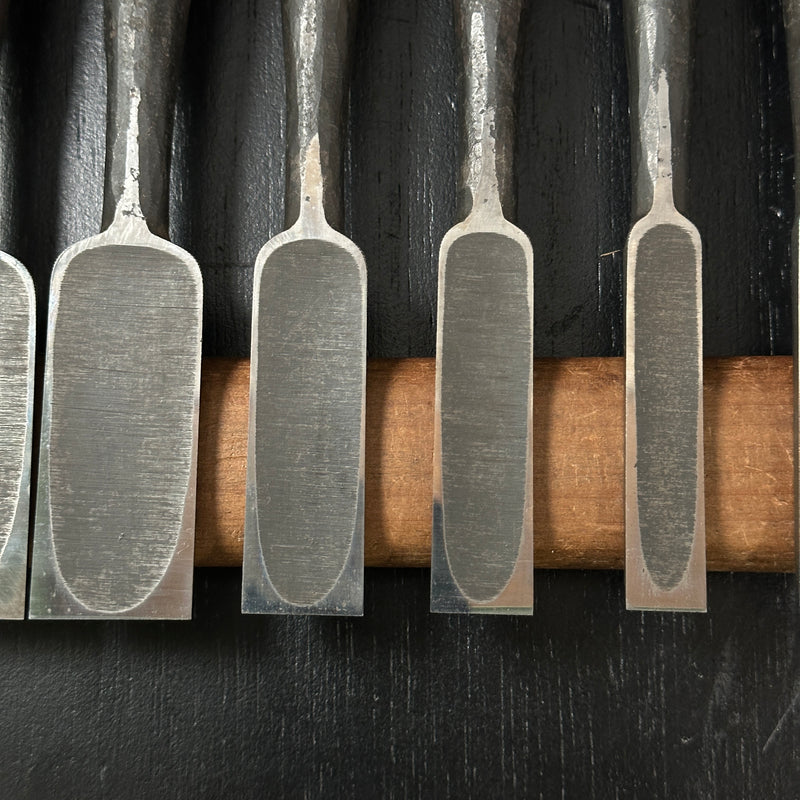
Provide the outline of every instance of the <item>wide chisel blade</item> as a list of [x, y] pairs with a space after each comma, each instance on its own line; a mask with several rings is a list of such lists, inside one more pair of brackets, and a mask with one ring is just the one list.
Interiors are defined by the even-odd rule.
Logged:
[[533, 378], [533, 252], [527, 236], [503, 217], [513, 211], [513, 72], [521, 3], [514, 0], [455, 0], [456, 28], [462, 51], [461, 96], [463, 117], [461, 211], [466, 218], [447, 233], [440, 248], [434, 448], [434, 488], [431, 611], [440, 612], [531, 614], [533, 605], [532, 393]]
[[109, 94], [104, 222], [106, 231], [66, 249], [55, 264], [51, 285], [30, 608], [34, 618], [94, 617], [187, 618], [191, 616], [196, 458], [201, 344], [202, 286], [199, 269], [191, 255], [152, 232], [167, 236], [168, 177], [177, 66], [186, 22], [188, 0], [108, 0], [105, 7]]
[[705, 611], [706, 605], [702, 389], [702, 243], [697, 229], [677, 209], [685, 207], [686, 118], [688, 103], [692, 0], [626, 0], [633, 150], [634, 218], [638, 220], [629, 234], [626, 252], [626, 597], [628, 609]]
[[359, 248], [329, 225], [341, 225], [341, 132], [347, 53], [355, 3], [348, 0], [283, 0], [283, 16], [288, 100], [287, 229], [267, 243], [255, 261], [246, 516], [243, 568], [242, 610], [247, 613], [358, 615], [363, 614], [364, 422], [366, 363], [366, 266]]

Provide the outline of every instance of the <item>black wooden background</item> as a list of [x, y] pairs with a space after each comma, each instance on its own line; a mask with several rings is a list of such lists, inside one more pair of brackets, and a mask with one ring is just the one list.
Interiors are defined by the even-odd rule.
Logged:
[[[537, 572], [535, 617], [475, 619], [429, 615], [427, 570], [368, 570], [364, 619], [243, 618], [239, 613], [240, 570], [198, 570], [193, 623], [0, 623], [0, 798], [409, 797], [800, 798], [800, 612], [791, 576], [711, 575], [708, 615], [626, 613], [621, 573]], [[519, 223], [534, 242], [537, 356], [622, 355], [621, 273], [630, 199], [625, 61], [620, 0], [533, 0], [523, 26], [517, 159]], [[372, 356], [433, 356], [437, 250], [455, 212], [456, 107], [453, 33], [448, 0], [363, 0], [358, 25], [349, 128], [346, 231], [364, 250], [369, 268], [369, 348]], [[705, 343], [707, 355], [788, 354], [790, 346], [789, 261], [793, 164], [783, 29], [777, 0], [698, 0], [691, 165], [692, 216], [705, 241]], [[206, 285], [205, 354], [245, 356], [248, 352], [252, 265], [259, 247], [281, 228], [283, 200], [283, 70], [278, 0], [194, 0], [185, 59], [173, 164], [172, 235], [202, 264]], [[62, 248], [99, 230], [104, 154], [104, 65], [100, 0], [12, 0], [10, 31], [0, 70], [2, 247], [26, 262], [36, 279], [42, 333], [50, 267]]]

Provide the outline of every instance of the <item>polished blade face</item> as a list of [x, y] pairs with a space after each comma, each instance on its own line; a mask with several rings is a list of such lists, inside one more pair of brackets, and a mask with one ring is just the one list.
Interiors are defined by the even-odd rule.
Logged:
[[4, 253], [0, 253], [0, 410], [0, 546], [0, 618], [20, 618], [24, 617], [30, 485], [30, 462], [34, 365], [34, 298], [31, 280], [24, 268], [19, 262]]
[[[532, 392], [532, 351], [531, 256], [517, 240], [494, 232], [465, 233], [451, 242], [444, 258], [442, 302], [440, 306], [439, 359], [440, 463], [434, 466], [441, 476], [441, 497], [434, 499], [434, 543], [432, 589], [432, 611], [487, 611], [529, 614], [532, 608], [531, 400]], [[516, 575], [513, 597], [502, 599]]]
[[[202, 292], [195, 264], [151, 246], [111, 245], [88, 248], [73, 257], [63, 272], [52, 307], [44, 410], [42, 467], [36, 526], [36, 559], [32, 581], [31, 615], [102, 616], [131, 612], [155, 596], [160, 587], [167, 595], [162, 604], [154, 603], [142, 616], [184, 617], [190, 614], [198, 385], [199, 381]], [[181, 575], [177, 583], [164, 580], [170, 570]], [[45, 557], [47, 540], [51, 541], [51, 562]]]
[[[702, 333], [699, 305], [701, 286], [699, 241], [688, 226], [657, 224], [640, 233], [629, 266], [629, 280], [633, 279], [633, 373], [628, 376], [635, 403], [628, 407], [628, 445], [635, 441], [635, 452], [629, 452], [628, 511], [628, 556], [631, 567], [628, 577], [627, 598], [629, 607], [656, 608], [705, 608], [705, 561], [694, 557], [703, 546], [702, 373], [701, 369]], [[638, 570], [630, 559], [640, 559]]]
[[251, 422], [243, 596], [244, 612], [362, 614], [363, 576], [363, 424], [366, 356], [365, 341], [365, 269], [358, 250], [318, 238], [285, 242], [266, 257], [257, 291], [256, 347], [251, 384]]

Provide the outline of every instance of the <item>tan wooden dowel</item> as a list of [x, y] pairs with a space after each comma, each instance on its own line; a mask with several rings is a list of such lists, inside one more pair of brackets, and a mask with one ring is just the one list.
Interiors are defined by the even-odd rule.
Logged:
[[[618, 358], [537, 359], [535, 366], [535, 565], [539, 568], [621, 569], [623, 562], [623, 457], [624, 363]], [[761, 571], [792, 571], [794, 555], [793, 536], [791, 358], [751, 357], [705, 360], [705, 458], [708, 567], [712, 570]], [[366, 512], [365, 557], [367, 566], [425, 566], [429, 565], [434, 373], [433, 359], [375, 360], [369, 362], [367, 392]], [[209, 359], [204, 361], [200, 425], [196, 559], [197, 566], [234, 566], [242, 564], [249, 366], [247, 360]]]

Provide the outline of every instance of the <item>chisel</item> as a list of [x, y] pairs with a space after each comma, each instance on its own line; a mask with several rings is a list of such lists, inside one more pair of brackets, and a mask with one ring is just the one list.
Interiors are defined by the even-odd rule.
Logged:
[[[25, 267], [17, 260], [4, 252], [0, 252], [0, 407], [1, 411], [0, 422], [0, 619], [20, 619], [24, 617], [27, 564], [35, 345], [35, 301], [32, 281]], [[8, 3], [0, 1], [0, 39], [5, 37]]]
[[514, 67], [521, 0], [455, 0], [455, 24], [461, 54], [460, 89], [462, 119], [459, 223], [447, 232], [440, 247], [434, 442], [434, 489], [431, 594], [432, 612], [531, 614], [533, 605], [532, 391], [533, 383], [533, 251], [526, 235], [507, 220], [513, 215]]
[[243, 567], [242, 610], [246, 613], [361, 615], [363, 607], [364, 410], [366, 367], [366, 266], [359, 248], [335, 229], [342, 225], [341, 148], [348, 46], [356, 4], [348, 0], [283, 0], [283, 17], [287, 96], [287, 159], [286, 230], [269, 241], [257, 256], [254, 278], [246, 516]]
[[697, 229], [684, 215], [686, 199], [687, 128], [693, 0], [626, 0], [624, 8], [628, 54], [632, 138], [633, 224], [626, 246], [626, 438], [625, 461], [626, 491], [626, 600], [628, 609], [705, 611], [706, 599], [702, 395], [702, 298], [701, 241]]
[[792, 263], [792, 288], [794, 369], [793, 373], [794, 397], [794, 487], [795, 509], [795, 548], [796, 572], [800, 577], [800, 365], [797, 361], [800, 357], [800, 290], [800, 171], [797, 167], [800, 157], [800, 0], [783, 0], [783, 12], [785, 27], [791, 107], [794, 134], [795, 194], [795, 219], [792, 231], [791, 249]]
[[202, 284], [198, 265], [188, 253], [167, 241], [168, 182], [176, 76], [188, 10], [188, 0], [107, 0], [105, 10], [108, 75], [108, 112], [103, 233], [71, 246], [56, 260], [51, 282], [30, 604], [31, 618], [95, 617], [186, 618], [191, 616], [196, 458], [201, 342]]

